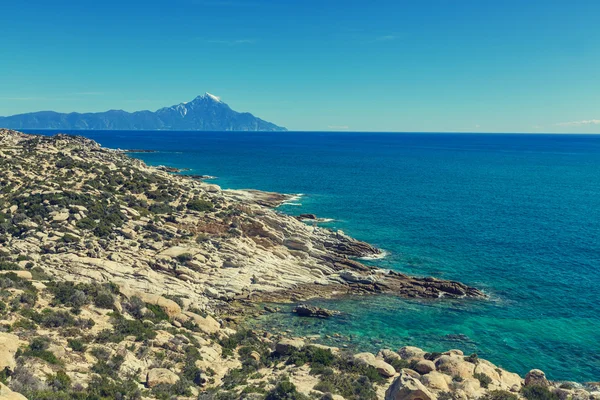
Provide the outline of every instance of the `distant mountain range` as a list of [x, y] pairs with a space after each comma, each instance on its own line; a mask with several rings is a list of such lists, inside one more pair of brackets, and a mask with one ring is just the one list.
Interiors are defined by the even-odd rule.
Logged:
[[53, 129], [76, 130], [187, 130], [210, 131], [286, 131], [287, 129], [261, 119], [249, 113], [242, 113], [234, 111], [218, 97], [209, 93], [205, 93], [191, 101], [160, 109], [155, 112], [147, 111], [139, 111], [131, 113], [121, 110], [113, 110], [95, 113], [59, 113], [51, 111], [34, 112], [6, 117], [0, 117], [0, 127], [16, 129]]

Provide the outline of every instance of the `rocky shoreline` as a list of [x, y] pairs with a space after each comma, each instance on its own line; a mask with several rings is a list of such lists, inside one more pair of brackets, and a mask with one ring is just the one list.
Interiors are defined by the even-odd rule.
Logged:
[[[377, 257], [382, 251], [342, 233], [307, 224], [272, 209], [289, 199], [288, 195], [250, 190], [222, 190], [219, 186], [181, 175], [168, 168], [153, 168], [118, 151], [107, 149], [87, 138], [62, 135], [47, 137], [0, 129], [0, 317], [0, 399], [20, 399], [18, 391], [32, 398], [81, 398], [82, 392], [93, 398], [200, 398], [204, 399], [263, 398], [368, 398], [440, 400], [488, 397], [494, 391], [505, 391], [504, 396], [526, 397], [527, 385], [546, 394], [566, 393], [573, 398], [600, 398], [593, 388], [562, 388], [539, 377], [525, 380], [457, 350], [442, 354], [403, 350], [357, 355], [268, 332], [247, 332], [235, 323], [260, 302], [298, 302], [309, 298], [354, 295], [392, 294], [409, 298], [486, 298], [481, 291], [458, 282], [410, 276], [361, 264], [359, 257]], [[330, 370], [347, 380], [333, 379]], [[311, 310], [317, 316], [325, 316], [322, 310]], [[357, 393], [345, 391], [344, 387], [354, 387]], [[277, 397], [282, 390], [287, 397]]]

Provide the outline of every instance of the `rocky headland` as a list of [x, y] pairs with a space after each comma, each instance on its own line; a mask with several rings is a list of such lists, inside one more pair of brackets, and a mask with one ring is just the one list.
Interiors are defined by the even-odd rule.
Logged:
[[[109, 398], [294, 399], [315, 398], [436, 400], [481, 398], [506, 399], [600, 398], [597, 386], [548, 382], [541, 371], [534, 370], [524, 379], [475, 356], [465, 356], [458, 350], [430, 354], [415, 348], [356, 354], [315, 344], [306, 339], [285, 337], [282, 333], [249, 331], [237, 322], [243, 317], [259, 311], [255, 304], [267, 301], [299, 301], [313, 297], [386, 293], [415, 298], [465, 297], [484, 298], [483, 292], [458, 282], [409, 276], [364, 265], [356, 259], [378, 255], [381, 251], [344, 234], [313, 226], [272, 209], [290, 198], [286, 195], [249, 190], [229, 190], [161, 168], [152, 168], [120, 151], [106, 149], [86, 138], [61, 135], [47, 137], [0, 129], [0, 383], [0, 399], [56, 399]], [[299, 315], [327, 316], [324, 310], [299, 309]]]

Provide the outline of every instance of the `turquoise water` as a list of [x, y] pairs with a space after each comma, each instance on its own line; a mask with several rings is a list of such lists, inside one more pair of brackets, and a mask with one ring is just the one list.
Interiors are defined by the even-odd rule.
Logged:
[[[367, 350], [414, 345], [433, 351], [459, 348], [522, 374], [535, 367], [544, 370], [550, 378], [581, 381], [600, 380], [600, 168], [600, 136], [570, 135], [528, 135], [301, 133], [80, 132], [109, 147], [155, 149], [157, 153], [134, 154], [149, 163], [193, 169], [189, 173], [218, 176], [215, 182], [226, 188], [250, 188], [304, 194], [296, 204], [280, 208], [290, 214], [312, 213], [335, 220], [326, 225], [377, 245], [388, 253], [387, 257], [370, 264], [412, 273], [459, 280], [486, 290], [490, 301], [410, 301], [387, 296], [313, 302], [319, 305], [343, 311], [343, 316], [326, 321], [296, 318], [287, 314], [273, 314], [257, 322], [269, 328], [323, 336], [323, 343], [341, 341]], [[344, 339], [324, 337], [338, 332]]]

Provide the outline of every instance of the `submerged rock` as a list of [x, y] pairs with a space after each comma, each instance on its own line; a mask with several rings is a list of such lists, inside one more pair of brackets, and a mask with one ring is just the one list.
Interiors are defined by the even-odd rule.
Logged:
[[340, 311], [330, 310], [323, 308], [302, 304], [295, 306], [292, 312], [297, 314], [298, 316], [305, 317], [328, 318], [340, 314]]

